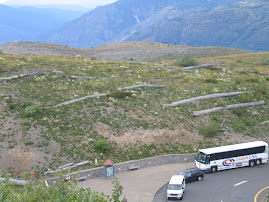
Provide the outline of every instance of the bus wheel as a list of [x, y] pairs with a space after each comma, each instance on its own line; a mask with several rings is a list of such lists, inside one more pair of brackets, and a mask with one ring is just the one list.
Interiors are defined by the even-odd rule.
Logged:
[[261, 160], [259, 159], [256, 160], [256, 165], [260, 165], [261, 164]]
[[213, 167], [211, 167], [211, 172], [213, 173], [217, 171], [217, 167], [215, 166]]
[[253, 161], [249, 161], [249, 166], [252, 167], [255, 165], [255, 161], [251, 160]]

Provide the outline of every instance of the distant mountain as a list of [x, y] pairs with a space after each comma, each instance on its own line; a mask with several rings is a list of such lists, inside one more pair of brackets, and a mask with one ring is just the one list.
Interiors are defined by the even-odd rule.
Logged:
[[153, 16], [146, 21], [138, 26], [127, 31], [123, 34], [121, 40], [128, 41], [151, 41], [182, 45], [185, 44], [192, 46], [216, 46], [236, 48], [254, 51], [269, 51], [269, 1], [252, 0], [250, 1], [242, 1], [216, 7], [211, 10], [205, 11], [191, 12], [183, 15], [181, 9], [175, 6], [167, 8], [156, 14], [158, 16], [162, 16], [156, 21], [156, 16]]
[[120, 0], [114, 3], [104, 6], [100, 6], [79, 18], [73, 21], [66, 23], [58, 28], [47, 33], [43, 34], [36, 38], [36, 41], [55, 43], [76, 47], [88, 48], [100, 45], [112, 41], [123, 31], [145, 20], [151, 16], [155, 13], [168, 6], [178, 1], [178, 0], [132, 0]]
[[40, 35], [34, 40], [43, 42], [56, 43], [75, 47], [88, 48], [94, 47], [105, 43], [119, 41], [140, 41], [161, 42], [173, 44], [196, 46], [218, 46], [245, 49], [255, 51], [269, 51], [269, 45], [268, 39], [269, 33], [269, 13], [268, 0], [169, 0], [119, 0], [118, 2], [97, 8], [75, 20], [67, 23], [49, 32]]
[[83, 14], [82, 12], [78, 11], [70, 11], [58, 9], [48, 8], [23, 7], [14, 8], [14, 7], [7, 6], [0, 4], [0, 43], [11, 41], [22, 40], [32, 40], [37, 35], [43, 32], [47, 32], [49, 30], [66, 22], [77, 18]]

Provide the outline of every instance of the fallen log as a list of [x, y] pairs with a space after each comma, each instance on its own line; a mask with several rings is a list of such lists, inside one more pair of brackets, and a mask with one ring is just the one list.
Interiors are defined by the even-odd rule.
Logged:
[[259, 124], [263, 125], [268, 123], [269, 125], [269, 120], [267, 121], [265, 121]]
[[221, 68], [221, 65], [223, 64], [219, 63], [209, 63], [207, 64], [200, 65], [194, 66], [190, 66], [182, 68], [181, 71], [189, 71], [196, 70], [202, 68]]
[[1, 76], [0, 81], [7, 81], [15, 79], [22, 78], [27, 76], [31, 76], [36, 75], [39, 73], [37, 72], [33, 72], [35, 73], [31, 73], [16, 75], [14, 75], [10, 77], [2, 77]]
[[55, 106], [57, 107], [64, 106], [62, 105], [67, 105], [77, 102], [90, 98], [94, 98], [101, 97], [109, 95], [110, 94], [99, 94], [95, 95], [92, 95], [79, 98], [71, 100], [61, 103]]
[[59, 167], [58, 169], [60, 169], [74, 165], [74, 163], [70, 163]]
[[265, 104], [265, 102], [263, 101], [256, 101], [258, 102], [244, 103], [240, 104], [236, 104], [224, 106], [208, 109], [204, 110], [196, 111], [189, 110], [191, 116], [198, 116], [200, 115], [209, 113], [218, 111], [223, 110], [227, 110], [235, 108], [241, 108], [257, 106]]
[[223, 93], [213, 94], [202, 96], [200, 96], [196, 97], [183, 100], [171, 103], [172, 104], [163, 104], [163, 108], [170, 107], [172, 107], [185, 104], [187, 103], [194, 102], [199, 100], [211, 98], [226, 97], [235, 96], [245, 93], [252, 93], [255, 91], [237, 91], [239, 92], [235, 92]]
[[47, 174], [54, 173], [62, 171], [68, 170], [72, 168], [75, 168], [80, 167], [86, 165], [90, 163], [89, 161], [85, 161], [83, 162], [82, 162], [74, 164], [73, 163], [67, 164], [63, 166], [61, 166], [57, 169], [55, 170], [49, 169], [43, 173], [46, 175]]
[[[9, 179], [9, 181], [17, 185], [22, 186], [26, 185], [32, 182], [24, 180]], [[3, 183], [7, 181], [7, 179], [5, 178], [0, 178], [0, 183]]]
[[138, 88], [161, 88], [165, 87], [165, 85], [161, 85], [147, 84], [143, 84], [141, 85], [131, 86], [129, 87], [119, 88], [116, 90], [126, 90]]
[[[61, 103], [55, 106], [55, 107], [59, 107], [65, 105], [67, 105], [77, 102], [90, 98], [94, 98], [106, 96], [111, 94], [112, 93], [109, 93], [105, 94], [100, 94], [87, 96], [71, 100]], [[127, 90], [137, 88], [145, 88], [147, 87], [152, 88], [156, 88], [165, 87], [165, 85], [161, 85], [147, 84], [143, 84], [141, 85], [131, 86], [129, 87], [119, 88], [116, 90]]]

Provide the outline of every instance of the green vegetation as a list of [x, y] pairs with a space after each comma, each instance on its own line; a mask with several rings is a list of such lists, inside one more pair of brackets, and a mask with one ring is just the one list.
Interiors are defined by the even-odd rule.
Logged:
[[213, 124], [206, 125], [202, 127], [201, 127], [199, 132], [200, 134], [206, 136], [204, 137], [211, 138], [217, 136], [220, 132], [224, 132], [223, 131], [216, 123], [211, 123]]
[[95, 151], [100, 153], [109, 154], [111, 151], [111, 147], [109, 143], [102, 139], [99, 140], [94, 143], [94, 145]]
[[184, 57], [186, 58], [177, 59], [174, 63], [174, 65], [179, 66], [185, 67], [198, 65], [199, 64], [198, 61], [192, 58]]
[[132, 93], [131, 92], [121, 91], [116, 91], [107, 96], [117, 99], [124, 99], [128, 97], [130, 98], [132, 95]]
[[113, 189], [112, 196], [106, 195], [94, 191], [89, 188], [85, 189], [79, 187], [71, 181], [65, 183], [63, 180], [56, 184], [53, 184], [48, 187], [47, 188], [44, 182], [37, 184], [34, 183], [26, 185], [22, 187], [18, 187], [8, 180], [4, 183], [0, 184], [0, 201], [73, 201], [82, 202], [86, 201], [91, 202], [105, 202], [109, 201], [120, 202], [120, 197], [122, 194], [123, 187], [120, 184], [117, 178], [113, 181]]
[[25, 146], [26, 145], [30, 145], [35, 144], [31, 141], [33, 140], [28, 140], [30, 139], [24, 141]]

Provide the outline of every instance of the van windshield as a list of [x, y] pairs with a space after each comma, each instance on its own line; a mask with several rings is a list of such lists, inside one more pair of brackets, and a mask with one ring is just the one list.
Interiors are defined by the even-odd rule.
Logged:
[[169, 190], [181, 190], [182, 189], [182, 185], [174, 184], [169, 184], [168, 187]]

